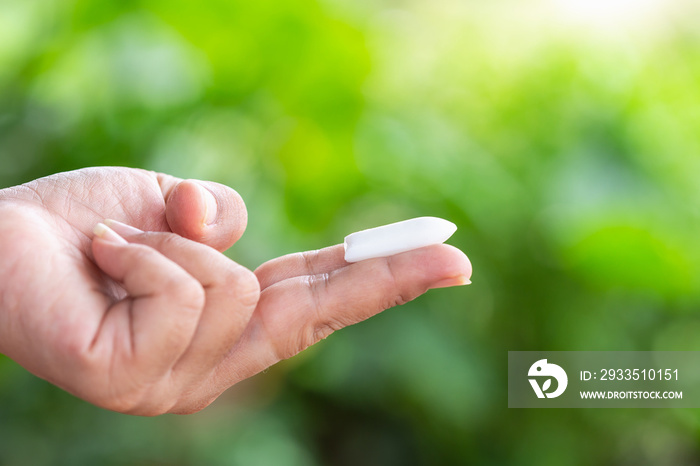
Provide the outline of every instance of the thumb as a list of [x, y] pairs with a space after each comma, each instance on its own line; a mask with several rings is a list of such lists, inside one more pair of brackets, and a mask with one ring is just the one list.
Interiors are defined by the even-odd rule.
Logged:
[[247, 211], [243, 200], [235, 190], [219, 183], [195, 180], [181, 180], [167, 176], [160, 180], [165, 198], [166, 208], [166, 218], [171, 231], [184, 237], [210, 246], [220, 251], [224, 251], [234, 244], [244, 233], [247, 223]]

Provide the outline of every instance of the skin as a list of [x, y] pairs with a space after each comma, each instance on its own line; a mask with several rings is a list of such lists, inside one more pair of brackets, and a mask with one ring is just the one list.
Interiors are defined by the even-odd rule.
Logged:
[[[448, 245], [432, 246], [389, 257], [349, 264], [344, 261], [342, 245], [275, 258], [252, 272], [221, 254], [241, 237], [248, 221], [245, 205], [235, 190], [216, 183], [181, 179], [142, 170], [123, 168], [90, 168], [51, 176], [0, 192], [0, 350], [33, 373], [98, 406], [118, 412], [150, 416], [165, 413], [194, 413], [206, 407], [230, 386], [292, 356], [343, 327], [354, 324], [391, 307], [410, 301], [430, 289], [463, 284], [471, 275], [471, 264], [462, 252]], [[94, 226], [105, 219], [112, 228]]]

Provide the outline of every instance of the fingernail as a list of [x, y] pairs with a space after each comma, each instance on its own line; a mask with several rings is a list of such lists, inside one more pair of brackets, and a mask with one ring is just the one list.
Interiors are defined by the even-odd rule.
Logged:
[[99, 223], [93, 228], [93, 233], [99, 238], [110, 242], [122, 244], [128, 244], [128, 242], [109, 227], [103, 223]]
[[463, 275], [460, 275], [456, 277], [452, 277], [445, 279], [441, 280], [432, 285], [430, 289], [449, 287], [467, 285], [472, 284], [469, 278]]
[[198, 188], [202, 194], [203, 199], [205, 203], [205, 214], [203, 220], [205, 225], [210, 225], [214, 223], [216, 219], [217, 215], [217, 210], [218, 206], [215, 198], [211, 192], [203, 186], [197, 183]]
[[104, 220], [104, 224], [110, 228], [115, 232], [120, 235], [125, 236], [131, 236], [143, 233], [143, 231], [139, 229], [121, 222], [111, 219]]

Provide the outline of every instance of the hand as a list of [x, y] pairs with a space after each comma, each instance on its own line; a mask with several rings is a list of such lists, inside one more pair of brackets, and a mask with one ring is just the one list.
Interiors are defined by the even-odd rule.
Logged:
[[[265, 263], [254, 273], [220, 254], [242, 236], [247, 220], [246, 208], [238, 193], [220, 184], [180, 179], [141, 170], [122, 168], [91, 168], [51, 176], [0, 192], [0, 350], [37, 375], [98, 406], [129, 414], [193, 413], [207, 406], [231, 385], [293, 355], [337, 330], [419, 296], [430, 288], [462, 284], [471, 274], [471, 265], [463, 252], [446, 245], [433, 246], [386, 258], [347, 264], [343, 259], [343, 245], [281, 257]], [[95, 228], [105, 218], [120, 220]]]

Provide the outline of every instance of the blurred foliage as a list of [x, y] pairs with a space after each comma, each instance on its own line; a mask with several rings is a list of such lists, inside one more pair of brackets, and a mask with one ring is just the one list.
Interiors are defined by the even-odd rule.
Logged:
[[110, 2], [79, 0], [0, 0], [0, 186], [9, 186], [60, 171], [95, 165], [126, 165], [222, 182], [239, 190], [249, 207], [249, 232], [227, 254], [250, 268], [278, 255], [338, 243], [348, 232], [420, 215], [447, 217], [460, 227], [450, 242], [468, 252], [474, 266], [473, 286], [439, 291], [346, 330], [235, 388], [202, 413], [184, 417], [137, 418], [106, 412], [70, 397], [0, 355], [0, 464], [5, 465], [308, 465], [519, 464], [523, 465], [696, 464], [700, 461], [700, 417], [695, 410], [507, 410], [506, 357], [509, 350], [698, 350], [700, 329], [700, 182], [700, 41], [697, 6], [681, 0], [503, 0], [488, 2], [449, 0], [274, 0], [153, 0]]

